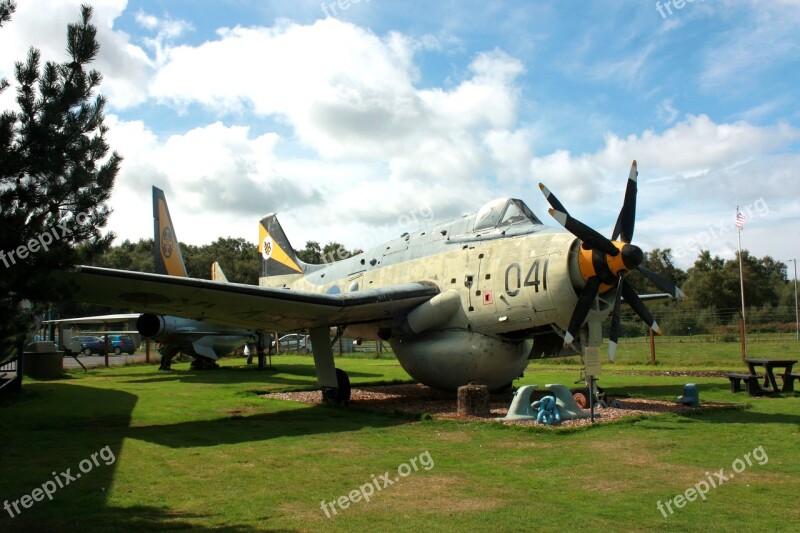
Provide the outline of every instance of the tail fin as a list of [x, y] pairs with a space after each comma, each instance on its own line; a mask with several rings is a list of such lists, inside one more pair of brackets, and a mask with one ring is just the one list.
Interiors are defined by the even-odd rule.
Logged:
[[187, 272], [169, 213], [165, 196], [162, 190], [153, 186], [154, 245], [155, 273], [181, 277], [187, 277]]
[[228, 283], [228, 280], [224, 273], [220, 264], [215, 261], [211, 266], [211, 279], [214, 281], [224, 282]]
[[305, 265], [298, 257], [288, 240], [275, 214], [268, 214], [259, 223], [259, 252], [261, 256], [259, 277], [295, 274], [302, 274], [305, 270]]

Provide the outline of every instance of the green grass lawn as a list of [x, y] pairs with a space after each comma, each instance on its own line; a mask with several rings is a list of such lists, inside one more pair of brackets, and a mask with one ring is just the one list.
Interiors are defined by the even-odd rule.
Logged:
[[[26, 380], [22, 394], [0, 400], [1, 457], [0, 502], [18, 500], [42, 486], [68, 470], [75, 479], [26, 509], [13, 518], [0, 508], [0, 531], [220, 530], [229, 531], [491, 531], [600, 529], [618, 531], [758, 530], [795, 531], [800, 519], [797, 497], [800, 492], [800, 392], [762, 399], [730, 394], [725, 378], [634, 375], [623, 370], [663, 370], [677, 366], [739, 368], [738, 345], [721, 343], [673, 353], [664, 344], [663, 366], [647, 367], [624, 358], [599, 381], [609, 394], [671, 399], [680, 394], [684, 382], [697, 383], [703, 400], [736, 402], [740, 408], [710, 410], [635, 419], [576, 430], [506, 427], [495, 424], [410, 419], [354, 409], [321, 407], [259, 397], [260, 393], [315, 387], [311, 356], [274, 356], [275, 370], [260, 371], [238, 359], [228, 359], [219, 371], [192, 371], [183, 362], [166, 374], [149, 365], [74, 372], [56, 381]], [[391, 359], [341, 358], [338, 363], [359, 384], [409, 380], [398, 364]], [[572, 383], [580, 376], [578, 366], [536, 362], [516, 384]], [[728, 480], [678, 510], [674, 498], [692, 488], [704, 488], [720, 469]], [[320, 505], [377, 485], [369, 502], [360, 500], [327, 516]], [[691, 366], [685, 358], [707, 356], [711, 361]], [[400, 480], [383, 487], [384, 472]], [[661, 501], [667, 517], [656, 506]]]

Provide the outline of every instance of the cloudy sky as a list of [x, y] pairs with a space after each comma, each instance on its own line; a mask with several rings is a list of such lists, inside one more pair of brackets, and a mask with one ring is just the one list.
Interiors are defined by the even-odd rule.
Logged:
[[[101, 51], [94, 65], [104, 76], [109, 143], [125, 158], [110, 202], [115, 211], [108, 227], [122, 240], [152, 236], [151, 184], [166, 190], [179, 239], [190, 244], [205, 244], [229, 235], [257, 242], [257, 221], [266, 213], [277, 212], [290, 239], [300, 249], [308, 239], [364, 248], [431, 223], [473, 212], [492, 197], [522, 197], [546, 223], [556, 225], [536, 184], [543, 181], [578, 219], [609, 235], [620, 207], [630, 163], [636, 158], [640, 169], [636, 243], [645, 248], [671, 248], [680, 267], [690, 267], [701, 247], [729, 259], [738, 245], [734, 220], [737, 204], [747, 216], [742, 245], [756, 255], [783, 259], [800, 258], [800, 104], [800, 0], [575, 1], [213, 0], [93, 0]], [[13, 79], [13, 64], [35, 45], [46, 60], [64, 62], [66, 24], [78, 20], [80, 0], [20, 0], [14, 19], [0, 30], [0, 75]], [[14, 109], [14, 89], [0, 95], [0, 109]]]

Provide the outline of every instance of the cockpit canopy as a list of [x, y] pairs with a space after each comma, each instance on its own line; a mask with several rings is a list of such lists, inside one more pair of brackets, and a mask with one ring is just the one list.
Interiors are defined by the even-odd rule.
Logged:
[[529, 221], [535, 224], [542, 224], [541, 222], [527, 205], [521, 199], [505, 198], [498, 198], [487, 203], [478, 211], [473, 229], [475, 231], [490, 229], [497, 227], [509, 226]]

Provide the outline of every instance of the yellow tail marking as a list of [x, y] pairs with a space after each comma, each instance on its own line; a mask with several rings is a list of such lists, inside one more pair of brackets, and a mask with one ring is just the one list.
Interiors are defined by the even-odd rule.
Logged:
[[259, 224], [259, 251], [265, 260], [272, 259], [302, 274], [302, 270], [290, 256], [282, 249], [278, 243], [273, 240], [264, 226]]
[[187, 273], [180, 257], [178, 250], [179, 245], [176, 239], [174, 231], [171, 225], [167, 208], [164, 200], [158, 199], [159, 221], [159, 250], [163, 261], [166, 267], [168, 275], [183, 277], [187, 277]]

